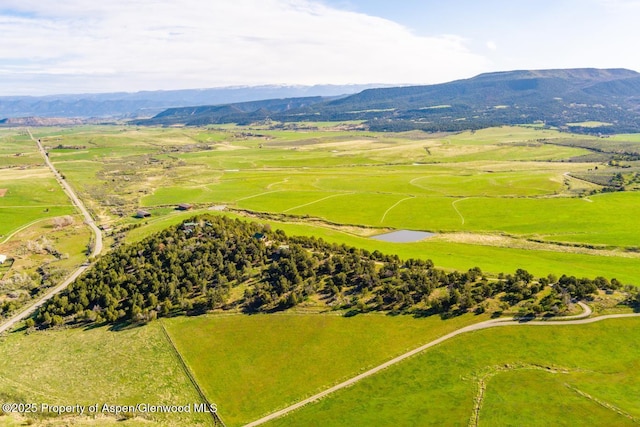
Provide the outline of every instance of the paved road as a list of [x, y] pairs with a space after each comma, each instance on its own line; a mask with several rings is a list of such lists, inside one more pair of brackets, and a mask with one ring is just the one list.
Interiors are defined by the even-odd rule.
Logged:
[[[51, 170], [62, 187], [73, 203], [83, 215], [86, 223], [92, 230], [94, 234], [94, 241], [93, 250], [90, 256], [96, 256], [101, 253], [103, 246], [101, 232], [82, 202], [50, 161], [46, 153], [39, 140], [34, 138], [29, 129], [26, 129], [32, 140], [35, 141], [47, 165]], [[60, 284], [49, 291], [33, 304], [25, 309], [19, 312], [0, 325], [0, 333], [9, 330], [19, 322], [31, 315], [36, 310], [55, 295], [63, 290], [87, 269], [88, 265], [83, 265], [77, 269]]]
[[70, 284], [88, 268], [88, 266], [82, 266], [76, 270], [60, 284], [48, 292], [32, 305], [12, 316], [0, 326], [0, 333], [2, 333], [9, 330], [19, 322], [30, 316], [32, 314], [41, 306], [55, 295], [65, 289]]
[[90, 256], [96, 256], [102, 252], [103, 247], [101, 230], [99, 230], [90, 214], [82, 202], [78, 197], [72, 188], [61, 175], [54, 166], [50, 160], [39, 139], [35, 139], [29, 129], [26, 129], [32, 140], [36, 143], [41, 154], [46, 164], [50, 169], [66, 193], [84, 217], [85, 223], [92, 229], [94, 236], [94, 241], [93, 250]]
[[461, 334], [473, 331], [495, 327], [506, 326], [521, 326], [525, 325], [550, 326], [573, 325], [591, 323], [607, 319], [629, 317], [640, 317], [640, 313], [608, 315], [591, 318], [586, 318], [592, 314], [592, 308], [581, 302], [577, 303], [585, 310], [579, 315], [563, 317], [562, 320], [541, 320], [523, 321], [512, 318], [505, 318], [493, 319], [467, 326], [450, 333], [399, 356], [365, 372], [295, 404], [250, 423], [243, 427], [254, 427], [283, 416], [306, 405], [322, 398], [341, 389], [348, 387], [361, 380], [378, 373], [383, 370], [438, 344]]

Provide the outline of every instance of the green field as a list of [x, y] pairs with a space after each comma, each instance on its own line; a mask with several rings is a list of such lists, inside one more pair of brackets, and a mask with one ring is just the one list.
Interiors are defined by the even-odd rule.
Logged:
[[[476, 412], [480, 425], [632, 425], [640, 419], [638, 363], [639, 319], [613, 319], [586, 325], [504, 327], [463, 334], [267, 425], [467, 425]], [[470, 315], [447, 320], [401, 316], [368, 315], [351, 317], [295, 313], [282, 315], [213, 315], [162, 320], [195, 377], [228, 426], [238, 426], [303, 399], [459, 327], [482, 319]], [[92, 404], [98, 402], [121, 404], [198, 402], [194, 388], [186, 378], [161, 331], [161, 321], [115, 333], [103, 328], [41, 332], [28, 335], [18, 332], [3, 338], [0, 347], [0, 394], [2, 400], [58, 404]], [[180, 416], [141, 415], [121, 425], [211, 425], [210, 419], [193, 414]], [[75, 417], [66, 420], [71, 425], [91, 425], [91, 418]], [[16, 417], [0, 416], [1, 425], [10, 425]], [[115, 417], [106, 417], [100, 425], [116, 424]], [[45, 421], [42, 417], [32, 417], [36, 426]], [[477, 400], [482, 387], [484, 394]]]
[[33, 167], [35, 168], [19, 169], [12, 168], [0, 169], [0, 187], [3, 195], [0, 199], [0, 238], [37, 219], [76, 213], [69, 199], [48, 169], [43, 167]]
[[467, 324], [482, 320], [480, 316], [467, 315], [446, 321], [436, 317], [417, 319], [406, 316], [393, 317], [381, 315], [358, 316], [347, 318], [336, 315], [291, 315], [222, 316], [208, 316], [197, 318], [179, 318], [163, 321], [181, 353], [210, 400], [218, 404], [224, 421], [230, 426], [246, 423], [293, 403], [429, 341]]
[[[298, 223], [310, 217], [333, 223], [370, 227], [373, 235], [377, 228], [422, 230], [441, 233], [432, 241], [401, 245], [382, 245], [383, 249], [405, 256], [428, 257], [444, 268], [465, 270], [477, 265], [485, 271], [496, 273], [522, 267], [543, 275], [549, 272], [580, 275], [616, 277], [628, 283], [637, 283], [640, 272], [633, 264], [639, 259], [635, 249], [640, 238], [634, 220], [639, 214], [638, 192], [590, 194], [601, 187], [569, 177], [571, 173], [581, 174], [598, 167], [598, 172], [607, 173], [608, 165], [568, 161], [592, 153], [588, 148], [614, 141], [527, 127], [503, 127], [463, 133], [432, 135], [420, 132], [388, 133], [336, 130], [325, 124], [315, 130], [289, 131], [233, 126], [204, 129], [180, 129], [97, 127], [43, 130], [42, 136], [54, 162], [84, 198], [87, 205], [104, 221], [126, 224], [139, 206], [152, 211], [149, 230], [158, 230], [170, 208], [180, 203], [192, 203], [201, 208], [223, 204], [252, 212], [281, 213], [299, 217]], [[332, 240], [370, 248], [380, 246], [348, 231], [340, 236], [316, 221], [304, 234], [333, 235]], [[623, 135], [614, 142], [621, 146], [636, 144], [634, 135]]]
[[[325, 123], [315, 129], [279, 130], [263, 126], [226, 126], [206, 128], [139, 128], [127, 126], [94, 126], [38, 129], [34, 136], [42, 139], [50, 157], [101, 224], [109, 225], [107, 243], [134, 242], [197, 213], [210, 212], [268, 224], [291, 235], [303, 235], [407, 258], [432, 259], [439, 268], [464, 271], [477, 266], [490, 275], [524, 268], [539, 278], [548, 274], [616, 278], [626, 284], [640, 285], [639, 233], [636, 221], [640, 213], [639, 191], [603, 192], [601, 185], [581, 179], [591, 173], [614, 174], [631, 164], [613, 165], [596, 159], [595, 148], [636, 149], [638, 135], [597, 138], [529, 127], [504, 127], [452, 134], [363, 132]], [[459, 327], [485, 318], [468, 314], [448, 320], [402, 316], [318, 314], [311, 301], [295, 312], [278, 315], [211, 315], [168, 319], [120, 332], [94, 329], [9, 334], [0, 345], [0, 398], [78, 403], [110, 400], [122, 403], [193, 401], [198, 399], [160, 330], [164, 324], [194, 376], [229, 426], [242, 425], [329, 387]], [[460, 336], [276, 422], [271, 425], [469, 425], [475, 412], [481, 425], [621, 425], [640, 420], [637, 367], [637, 320], [628, 319], [554, 329], [519, 327], [498, 328]], [[0, 205], [0, 241], [25, 226], [4, 247], [19, 250], [17, 239], [33, 239], [49, 225], [42, 218], [75, 213], [72, 206], [39, 157], [32, 141], [24, 133], [0, 131], [0, 189], [7, 189]], [[89, 234], [79, 226], [51, 236], [71, 258], [58, 261], [65, 269], [76, 263]], [[435, 237], [415, 243], [387, 243], [370, 237], [394, 229], [434, 231]], [[124, 421], [122, 425], [188, 425], [210, 423], [210, 419], [155, 416]], [[21, 423], [28, 420], [0, 416], [0, 424]], [[142, 207], [153, 215], [141, 220], [132, 217]], [[178, 203], [194, 204], [192, 212], [175, 211]], [[74, 418], [71, 425], [90, 425], [95, 420]], [[480, 388], [486, 389], [478, 408], [474, 409]], [[225, 204], [223, 212], [208, 210]], [[231, 290], [241, 296], [242, 285]], [[113, 417], [101, 421], [120, 423]]]
[[[29, 334], [15, 333], [0, 339], [0, 399], [4, 402], [16, 402], [57, 405], [129, 405], [144, 403], [151, 405], [198, 403], [199, 397], [180, 366], [161, 330], [159, 322], [144, 327], [116, 332], [101, 328], [89, 330], [77, 329]], [[64, 422], [70, 425], [150, 425], [149, 421], [154, 421], [153, 425], [175, 426], [194, 425], [212, 425], [211, 419], [205, 414], [139, 414], [133, 419], [123, 422], [113, 414], [101, 413], [97, 421], [89, 417], [74, 417], [58, 419], [57, 424]], [[37, 424], [46, 422], [48, 417], [40, 413], [38, 417], [26, 417]], [[11, 425], [11, 416], [0, 416], [0, 425]]]
[[545, 327], [506, 327], [481, 331], [459, 336], [413, 358], [267, 425], [290, 426], [399, 425], [476, 425], [471, 422], [481, 383], [487, 386], [478, 411], [478, 425], [594, 426], [635, 425], [640, 419], [640, 407], [637, 396], [640, 391], [640, 378], [637, 374], [639, 348], [637, 344], [640, 319], [617, 319], [586, 325], [553, 327], [552, 333]]

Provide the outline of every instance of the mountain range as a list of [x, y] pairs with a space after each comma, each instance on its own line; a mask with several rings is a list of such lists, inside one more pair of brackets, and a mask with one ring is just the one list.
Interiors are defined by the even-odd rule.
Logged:
[[[190, 126], [229, 123], [247, 124], [269, 120], [279, 122], [322, 121], [359, 121], [371, 130], [396, 131], [419, 129], [427, 131], [453, 131], [509, 124], [541, 124], [580, 132], [603, 133], [640, 132], [640, 73], [625, 69], [582, 69], [527, 70], [487, 73], [471, 78], [433, 85], [393, 87], [351, 86], [271, 86], [171, 91], [141, 92], [130, 94], [68, 95], [35, 98], [25, 97], [0, 97], [0, 117], [11, 118], [29, 116], [52, 117], [128, 117], [135, 125]], [[5, 125], [20, 125], [20, 119], [4, 120]]]
[[[431, 131], [450, 131], [479, 128], [496, 125], [538, 123], [581, 131], [603, 133], [640, 131], [640, 73], [624, 69], [586, 69], [524, 70], [482, 74], [472, 78], [434, 85], [366, 89], [358, 93], [336, 99], [327, 99], [321, 97], [271, 100], [258, 102], [168, 109], [148, 120], [135, 121], [137, 124], [158, 125], [200, 125], [222, 123], [249, 123], [268, 119], [282, 122], [340, 120], [362, 120], [372, 130], [400, 130], [421, 129]], [[581, 126], [583, 122], [590, 122], [589, 127]]]
[[12, 96], [0, 97], [0, 118], [46, 117], [51, 118], [130, 118], [150, 117], [168, 108], [201, 105], [216, 105], [279, 98], [319, 96], [332, 97], [356, 93], [368, 88], [381, 86], [371, 84], [369, 85], [327, 85], [305, 86], [282, 86], [272, 85], [262, 86], [156, 91], [146, 91], [131, 93], [74, 94], [41, 96]]

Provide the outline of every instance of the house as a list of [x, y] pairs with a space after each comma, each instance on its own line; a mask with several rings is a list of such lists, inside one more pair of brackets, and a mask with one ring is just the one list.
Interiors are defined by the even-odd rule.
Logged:
[[183, 204], [179, 204], [176, 208], [178, 210], [184, 211], [189, 210], [192, 208], [192, 205], [187, 203], [181, 203]]
[[254, 239], [262, 241], [266, 240], [266, 236], [262, 233], [255, 233], [253, 236]]
[[0, 264], [2, 264], [7, 260], [7, 256], [3, 254], [0, 254]]
[[143, 210], [138, 210], [135, 215], [136, 218], [145, 218], [151, 216], [151, 213], [147, 211]]

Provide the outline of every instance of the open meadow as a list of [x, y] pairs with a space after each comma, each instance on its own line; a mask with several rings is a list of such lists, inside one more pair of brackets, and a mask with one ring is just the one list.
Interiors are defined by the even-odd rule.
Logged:
[[88, 407], [97, 403], [100, 409], [96, 417], [84, 415], [71, 414], [61, 417], [39, 411], [35, 415], [25, 414], [21, 418], [15, 414], [0, 415], [0, 425], [10, 425], [14, 422], [18, 425], [68, 425], [77, 426], [100, 425], [160, 425], [164, 426], [213, 425], [209, 414], [160, 414], [156, 413], [118, 414], [103, 409], [104, 404], [125, 406], [143, 403], [150, 405], [182, 405], [200, 403], [200, 398], [184, 373], [179, 362], [164, 335], [159, 322], [144, 327], [115, 332], [104, 328], [41, 332], [26, 335], [22, 332], [16, 332], [0, 339], [0, 399], [4, 402], [10, 402], [58, 405], [80, 405]]
[[[43, 130], [41, 135], [52, 159], [100, 220], [114, 226], [143, 225], [134, 232], [158, 230], [165, 217], [170, 222], [177, 204], [188, 203], [203, 211], [214, 205], [244, 214], [267, 213], [285, 225], [337, 242], [389, 251], [400, 255], [432, 259], [439, 267], [464, 270], [476, 266], [492, 274], [523, 267], [538, 274], [563, 273], [584, 276], [615, 277], [627, 283], [637, 283], [639, 230], [634, 221], [640, 213], [639, 192], [600, 192], [605, 187], [572, 176], [617, 169], [602, 162], [587, 161], [594, 146], [621, 141], [526, 127], [505, 127], [453, 134], [429, 134], [421, 132], [383, 133], [350, 130], [350, 125], [310, 125], [294, 130], [276, 129], [268, 125], [248, 127], [174, 128], [93, 127]], [[422, 230], [437, 233], [433, 238], [416, 243], [394, 244], [372, 241], [364, 237], [392, 229]], [[142, 220], [131, 218], [140, 207], [153, 215]], [[637, 144], [633, 137], [621, 137], [625, 144]], [[346, 226], [337, 233], [334, 225]]]
[[285, 314], [281, 315], [231, 316], [206, 316], [198, 318], [176, 318], [163, 321], [175, 344], [209, 399], [218, 404], [223, 419], [228, 426], [239, 426], [300, 400], [371, 368], [411, 349], [461, 327], [488, 318], [484, 316], [467, 315], [445, 321], [436, 316], [427, 318], [415, 318], [408, 316], [367, 315], [346, 318], [336, 314]]
[[640, 407], [637, 396], [640, 391], [640, 378], [637, 374], [639, 348], [637, 344], [639, 319], [613, 319], [586, 325], [572, 326], [527, 326], [505, 327], [464, 334], [330, 396], [265, 425], [274, 426], [342, 426], [346, 425], [503, 426], [533, 425], [540, 426], [617, 426], [636, 425], [640, 419]]
[[[168, 319], [131, 329], [112, 331], [105, 328], [75, 329], [33, 333], [15, 332], [2, 339], [0, 350], [0, 395], [4, 401], [89, 405], [99, 403], [130, 405], [138, 403], [161, 404], [195, 403], [200, 401], [161, 330], [164, 325], [181, 355], [210, 402], [215, 403], [227, 427], [240, 426], [311, 395], [444, 334], [481, 319], [472, 315], [446, 320], [405, 316], [365, 315], [346, 318], [334, 315], [292, 313], [279, 315], [213, 315]], [[612, 319], [585, 325], [511, 326], [468, 333], [454, 338], [266, 425], [602, 425], [634, 425], [640, 418], [640, 408], [636, 397], [640, 390], [637, 369], [639, 319]], [[1, 425], [18, 425], [26, 421], [39, 426], [63, 421], [68, 425], [212, 425], [211, 419], [199, 413], [176, 415], [148, 414], [90, 417], [0, 416]]]

